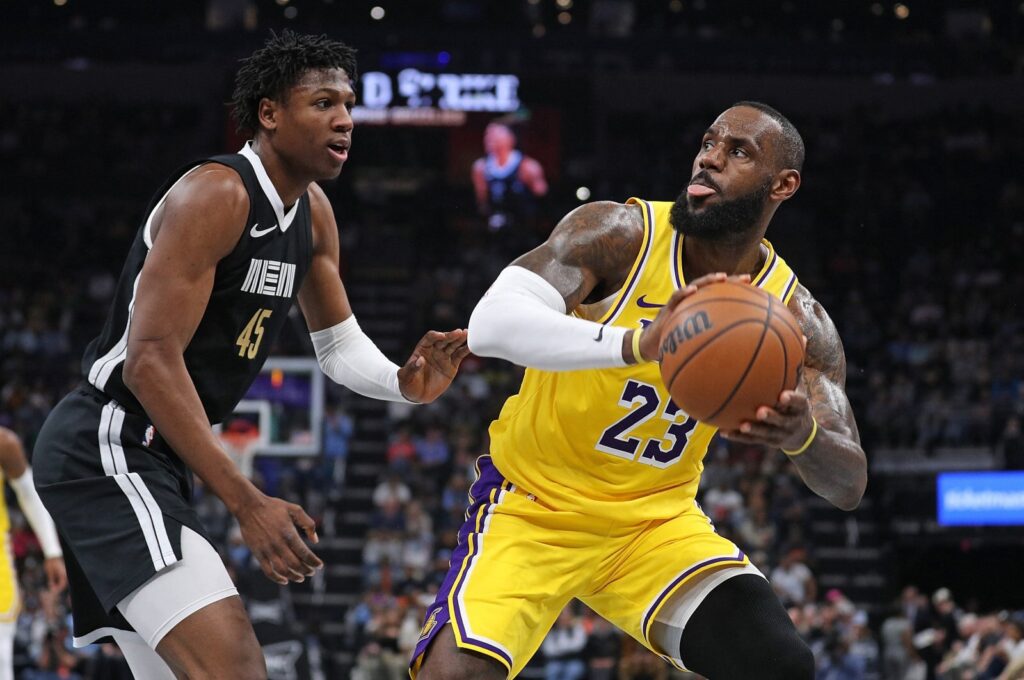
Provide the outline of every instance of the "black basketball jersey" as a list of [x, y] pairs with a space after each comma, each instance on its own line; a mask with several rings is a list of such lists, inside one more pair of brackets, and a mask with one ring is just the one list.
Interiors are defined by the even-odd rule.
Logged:
[[250, 198], [250, 211], [241, 238], [233, 250], [217, 264], [213, 288], [202, 318], [184, 354], [185, 364], [211, 423], [218, 423], [230, 414], [255, 379], [283, 325], [312, 260], [312, 227], [308, 193], [304, 195], [287, 211], [257, 155], [246, 145], [240, 153], [213, 157], [188, 165], [177, 172], [155, 195], [127, 257], [107, 321], [99, 337], [89, 344], [82, 362], [87, 381], [119, 403], [127, 411], [141, 414], [145, 411], [123, 381], [123, 366], [127, 351], [128, 335], [141, 269], [152, 245], [151, 220], [173, 186], [192, 170], [208, 161], [225, 165], [239, 173]]
[[499, 166], [495, 157], [491, 154], [486, 157], [484, 169], [484, 176], [488, 186], [490, 204], [493, 211], [514, 211], [520, 208], [528, 194], [526, 186], [519, 177], [519, 172], [523, 158], [521, 151], [513, 150], [505, 166]]

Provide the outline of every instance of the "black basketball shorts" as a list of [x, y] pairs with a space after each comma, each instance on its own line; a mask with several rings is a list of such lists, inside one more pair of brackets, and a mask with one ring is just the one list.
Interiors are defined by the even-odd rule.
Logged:
[[209, 540], [190, 504], [192, 477], [189, 470], [160, 437], [146, 417], [126, 412], [113, 400], [86, 383], [64, 398], [49, 415], [34, 447], [32, 462], [36, 487], [59, 532], [68, 574], [77, 647], [106, 637], [112, 629], [133, 630], [115, 605], [161, 570], [181, 560], [181, 526], [187, 526]]

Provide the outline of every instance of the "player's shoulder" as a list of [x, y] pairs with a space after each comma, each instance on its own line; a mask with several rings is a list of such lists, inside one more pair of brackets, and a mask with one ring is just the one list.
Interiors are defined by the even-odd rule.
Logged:
[[799, 283], [788, 304], [788, 308], [793, 314], [807, 340], [806, 351], [806, 363], [822, 369], [841, 368], [845, 371], [845, 359], [842, 342], [835, 324], [824, 307], [805, 286]]
[[788, 308], [794, 315], [802, 327], [827, 325], [834, 328], [832, 321], [824, 307], [803, 284], [798, 283], [788, 303]]
[[194, 207], [206, 209], [215, 207], [218, 213], [229, 213], [247, 215], [250, 204], [250, 196], [243, 180], [237, 171], [228, 166], [218, 163], [205, 163], [188, 173], [168, 192], [167, 201], [169, 205], [190, 205]]
[[620, 233], [624, 235], [634, 234], [642, 237], [643, 227], [643, 216], [641, 206], [610, 201], [596, 201], [581, 205], [563, 217], [558, 226], [561, 231], [578, 235], [590, 233], [599, 234]]

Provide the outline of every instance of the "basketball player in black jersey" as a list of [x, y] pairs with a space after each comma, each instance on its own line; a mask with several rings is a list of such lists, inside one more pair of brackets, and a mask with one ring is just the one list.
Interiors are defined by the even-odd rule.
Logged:
[[299, 506], [266, 496], [242, 475], [220, 447], [210, 425], [229, 415], [259, 371], [296, 296], [309, 328], [320, 365], [331, 378], [365, 395], [398, 401], [431, 402], [448, 387], [467, 351], [465, 331], [427, 332], [402, 368], [388, 361], [358, 327], [338, 273], [339, 239], [331, 206], [316, 181], [338, 177], [352, 144], [355, 67], [354, 51], [339, 42], [285, 31], [244, 61], [236, 79], [234, 102], [239, 124], [255, 135], [238, 154], [209, 158], [183, 168], [157, 193], [129, 253], [106, 327], [85, 353], [84, 383], [57, 406], [43, 427], [35, 449], [36, 487], [57, 524], [67, 561], [78, 645], [112, 636], [123, 649], [137, 679], [266, 679], [264, 659], [241, 601], [189, 502], [193, 471], [227, 505], [266, 576], [281, 584], [303, 580], [323, 565], [299, 535], [317, 542], [314, 522]]

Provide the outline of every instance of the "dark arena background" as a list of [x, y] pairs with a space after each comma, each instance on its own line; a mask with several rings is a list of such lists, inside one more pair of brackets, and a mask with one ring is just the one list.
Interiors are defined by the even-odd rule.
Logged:
[[[195, 158], [240, 148], [227, 105], [236, 64], [280, 28], [327, 34], [357, 47], [360, 75], [352, 156], [338, 181], [323, 184], [338, 218], [345, 286], [364, 330], [392, 360], [402, 363], [425, 329], [464, 328], [475, 303], [507, 261], [542, 241], [562, 215], [587, 200], [674, 199], [685, 185], [703, 131], [719, 112], [737, 100], [761, 100], [783, 111], [802, 133], [808, 150], [802, 189], [776, 216], [767, 235], [837, 322], [848, 357], [848, 388], [869, 462], [868, 490], [857, 511], [844, 514], [811, 494], [782, 453], [715, 441], [708, 452], [699, 500], [720, 533], [734, 539], [771, 580], [816, 656], [820, 679], [907, 680], [1024, 678], [1024, 269], [1024, 3], [1017, 0], [762, 0], [509, 0], [505, 1], [191, 0], [171, 3], [31, 0], [0, 6], [0, 421], [31, 446], [49, 409], [79, 381], [82, 349], [100, 330], [125, 255], [150, 195], [176, 167]], [[224, 507], [197, 483], [195, 502], [247, 604], [274, 679], [407, 678], [407, 661], [456, 541], [477, 456], [487, 451], [487, 427], [523, 374], [508, 362], [468, 358], [450, 392], [430, 406], [410, 408], [364, 399], [322, 378], [297, 309], [261, 377], [221, 432], [226, 447], [264, 491], [302, 504], [318, 522], [325, 570], [303, 584], [280, 587], [263, 578]], [[71, 648], [67, 602], [44, 591], [38, 547], [9, 492], [11, 539], [23, 601], [15, 645], [16, 678], [130, 678], [113, 645]], [[575, 602], [521, 676], [557, 680], [697, 677], [674, 671]], [[523, 153], [539, 162], [548, 186], [479, 204], [472, 173], [491, 122], [507, 124]]]

